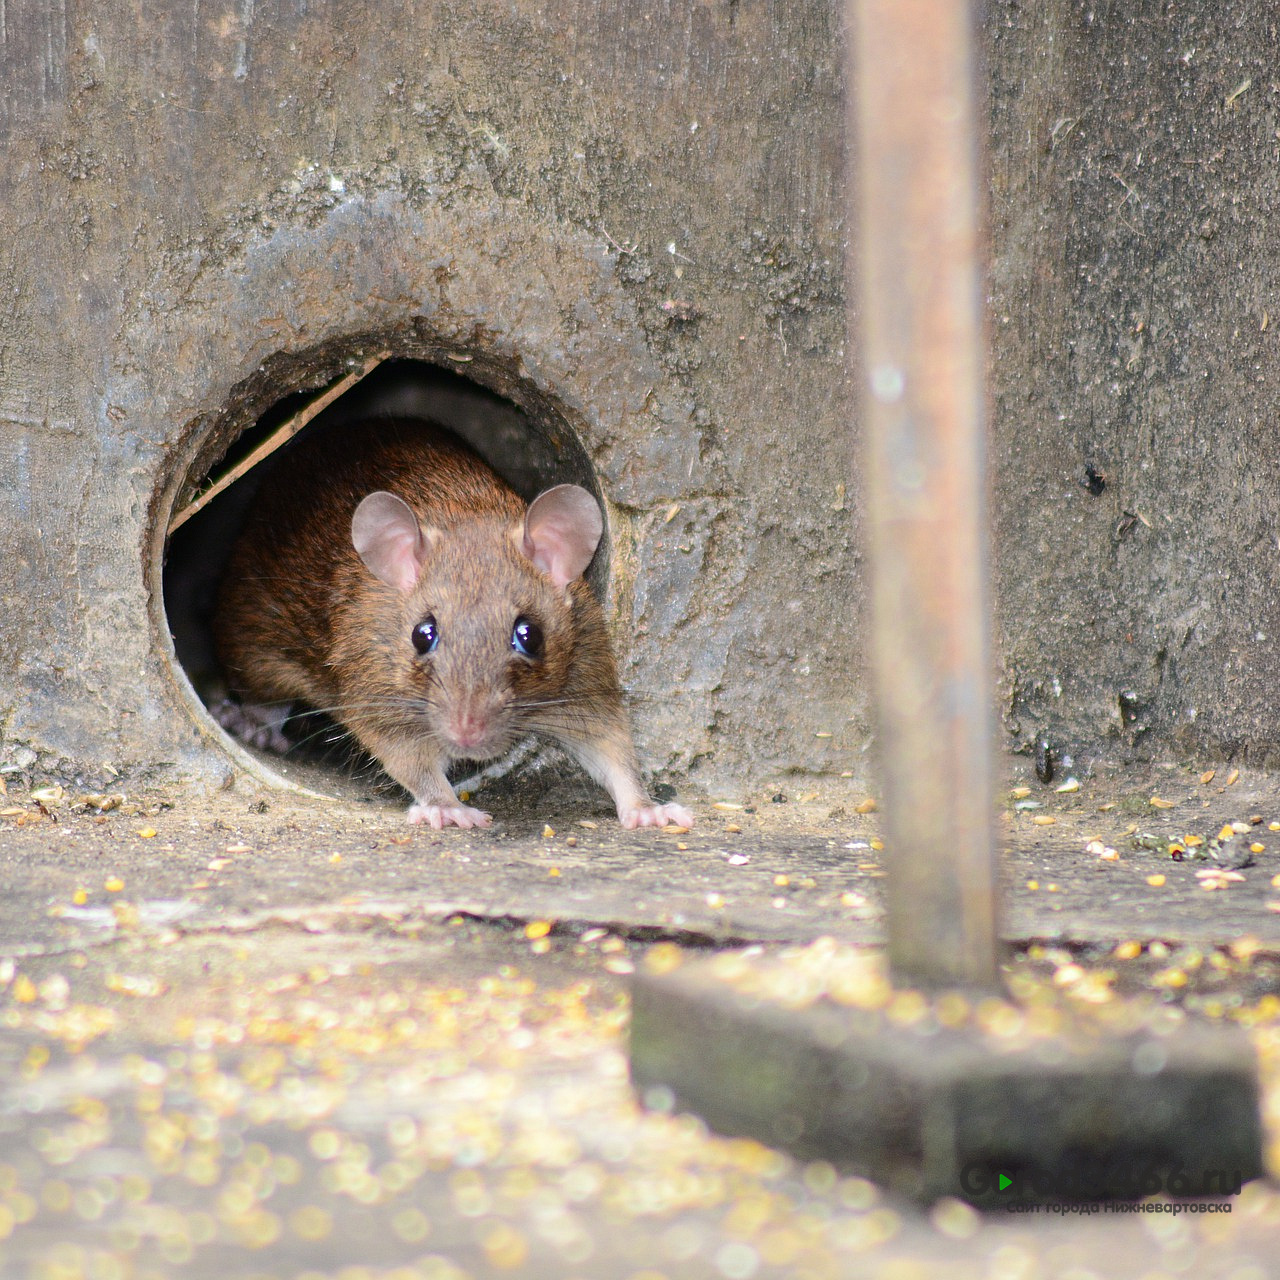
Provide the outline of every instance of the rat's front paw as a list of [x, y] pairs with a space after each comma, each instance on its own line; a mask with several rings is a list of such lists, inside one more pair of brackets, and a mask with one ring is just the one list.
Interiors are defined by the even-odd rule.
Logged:
[[619, 818], [623, 828], [632, 829], [640, 827], [655, 826], [660, 827], [673, 824], [688, 828], [694, 824], [694, 818], [690, 811], [677, 804], [666, 804], [658, 805], [646, 803], [619, 810]]
[[283, 726], [289, 717], [289, 706], [277, 704], [241, 704], [227, 698], [210, 706], [210, 714], [221, 727], [249, 746], [284, 756], [291, 750], [292, 744], [283, 732]]
[[456, 802], [451, 804], [429, 804], [415, 803], [409, 807], [407, 815], [408, 821], [415, 824], [427, 824], [438, 830], [450, 825], [462, 828], [486, 827], [491, 824], [490, 814]]

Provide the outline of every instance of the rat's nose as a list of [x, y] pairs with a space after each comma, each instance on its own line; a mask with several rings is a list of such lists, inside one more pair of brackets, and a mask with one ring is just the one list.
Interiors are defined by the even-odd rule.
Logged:
[[488, 718], [484, 713], [473, 708], [465, 708], [456, 712], [450, 719], [448, 727], [449, 735], [456, 747], [463, 750], [470, 750], [481, 746], [489, 736], [490, 727]]

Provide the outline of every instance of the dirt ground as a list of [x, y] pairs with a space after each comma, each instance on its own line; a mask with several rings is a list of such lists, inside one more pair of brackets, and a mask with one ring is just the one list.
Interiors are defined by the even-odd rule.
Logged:
[[[881, 886], [892, 856], [867, 797], [826, 781], [698, 801], [693, 831], [623, 833], [585, 788], [482, 798], [497, 820], [488, 832], [434, 831], [404, 825], [399, 804], [385, 799], [321, 800], [242, 788], [218, 795], [97, 793], [97, 803], [51, 780], [10, 771], [0, 808], [0, 1188], [0, 1275], [36, 1279], [161, 1277], [372, 1277], [555, 1276], [633, 1280], [774, 1277], [1268, 1276], [1280, 1221], [1280, 1189], [1256, 1182], [1218, 1214], [979, 1215], [958, 1201], [913, 1207], [823, 1163], [802, 1164], [752, 1141], [710, 1135], [696, 1119], [637, 1104], [627, 1078], [628, 975], [640, 967], [729, 946], [798, 947], [822, 937], [872, 947], [882, 935]], [[1021, 763], [999, 802], [998, 830], [1006, 849], [1010, 988], [1051, 984], [1065, 1002], [1155, 1001], [1250, 1027], [1265, 1071], [1270, 1168], [1279, 1170], [1280, 942], [1280, 778], [1191, 765], [1082, 770], [1079, 790], [1060, 792]]]

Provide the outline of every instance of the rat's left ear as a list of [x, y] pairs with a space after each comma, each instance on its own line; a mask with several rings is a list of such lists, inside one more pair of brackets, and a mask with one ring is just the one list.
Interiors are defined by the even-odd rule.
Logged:
[[412, 509], [400, 498], [386, 491], [378, 491], [365, 497], [356, 508], [351, 525], [352, 543], [363, 563], [380, 580], [406, 594], [413, 589], [432, 543], [439, 535], [436, 530], [422, 528]]
[[591, 561], [603, 533], [603, 518], [595, 498], [584, 488], [574, 485], [560, 485], [546, 491], [535, 499], [526, 512], [521, 551], [561, 589], [583, 574]]

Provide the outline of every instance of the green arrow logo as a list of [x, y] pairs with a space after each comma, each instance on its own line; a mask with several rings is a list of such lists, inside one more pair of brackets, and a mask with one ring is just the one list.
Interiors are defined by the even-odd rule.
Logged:
[[1003, 1191], [1012, 1185], [1012, 1179], [1003, 1174], [998, 1174], [998, 1190]]

